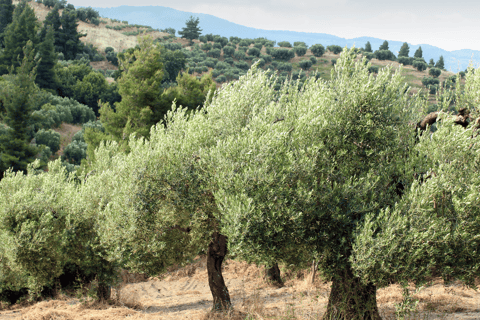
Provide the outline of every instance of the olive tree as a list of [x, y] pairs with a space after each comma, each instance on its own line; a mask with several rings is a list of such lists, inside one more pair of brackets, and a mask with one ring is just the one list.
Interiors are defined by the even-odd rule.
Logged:
[[[420, 137], [417, 145], [413, 125], [422, 117], [420, 111], [426, 109], [426, 101], [418, 95], [410, 97], [399, 70], [391, 76], [391, 67], [383, 68], [376, 78], [368, 73], [369, 64], [354, 61], [355, 53], [345, 49], [332, 72], [332, 83], [315, 82], [311, 79], [300, 92], [293, 86], [284, 85], [280, 98], [254, 107], [223, 99], [223, 114], [226, 119], [235, 111], [246, 115], [240, 123], [232, 121], [232, 125], [243, 126], [200, 158], [214, 175], [214, 196], [219, 210], [221, 233], [227, 235], [230, 254], [257, 263], [280, 262], [298, 259], [304, 263], [316, 256], [323, 278], [333, 281], [325, 318], [380, 319], [376, 301], [376, 290], [393, 282], [404, 283], [412, 279], [421, 285], [436, 267], [441, 276], [457, 277], [473, 287], [473, 278], [478, 275], [479, 257], [475, 250], [479, 244], [479, 177], [468, 172], [475, 172], [480, 168], [475, 156], [479, 149], [478, 137], [472, 138], [472, 124], [465, 130], [442, 116], [444, 129], [435, 135], [438, 142], [431, 144], [427, 134]], [[254, 79], [265, 84], [255, 87], [259, 96], [268, 97], [271, 83], [261, 73]], [[437, 178], [423, 184], [416, 179], [433, 169]], [[303, 258], [290, 248], [308, 248]], [[456, 146], [463, 150], [461, 158], [455, 154]], [[480, 80], [475, 88], [478, 102]], [[423, 129], [425, 121], [420, 121], [419, 128]]]

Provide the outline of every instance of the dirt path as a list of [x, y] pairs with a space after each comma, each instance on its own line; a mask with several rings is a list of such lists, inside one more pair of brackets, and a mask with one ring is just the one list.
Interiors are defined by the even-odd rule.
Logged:
[[[198, 257], [192, 264], [158, 277], [149, 278], [143, 282], [124, 284], [120, 291], [119, 303], [115, 304], [83, 302], [76, 298], [61, 296], [54, 300], [40, 302], [29, 306], [14, 306], [9, 310], [0, 311], [0, 319], [77, 320], [82, 319], [207, 319], [205, 316], [212, 307], [212, 297], [208, 285], [205, 259]], [[331, 283], [326, 283], [317, 277], [314, 287], [309, 285], [307, 271], [295, 273], [282, 273], [287, 279], [283, 288], [279, 288], [266, 284], [262, 279], [263, 267], [259, 267], [242, 262], [227, 260], [224, 270], [224, 275], [235, 310], [246, 313], [262, 315], [257, 319], [279, 319], [286, 316], [295, 316], [288, 319], [320, 319], [327, 304]], [[436, 280], [433, 286], [423, 290], [413, 297], [420, 300], [419, 307], [421, 314], [416, 319], [458, 319], [467, 320], [480, 319], [480, 292], [465, 288], [458, 282], [445, 286], [442, 280]], [[394, 303], [400, 303], [402, 298], [400, 285], [392, 286], [378, 290], [377, 301], [383, 319], [394, 319]], [[424, 312], [430, 312], [429, 317], [424, 317]], [[118, 291], [114, 290], [113, 297], [116, 298]]]

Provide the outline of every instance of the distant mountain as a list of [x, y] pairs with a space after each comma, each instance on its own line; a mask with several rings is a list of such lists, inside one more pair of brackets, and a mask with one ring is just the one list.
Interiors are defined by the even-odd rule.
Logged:
[[[309, 46], [320, 43], [325, 46], [332, 45], [349, 46], [363, 47], [369, 40], [373, 50], [377, 50], [384, 41], [388, 41], [390, 50], [396, 55], [403, 43], [399, 41], [391, 41], [387, 39], [381, 39], [370, 37], [359, 37], [351, 39], [347, 39], [323, 33], [312, 33], [288, 31], [277, 31], [257, 29], [240, 25], [208, 14], [185, 12], [162, 6], [120, 6], [111, 8], [93, 8], [103, 17], [127, 21], [131, 24], [137, 24], [150, 26], [155, 29], [174, 28], [178, 32], [186, 26], [186, 22], [191, 16], [199, 18], [199, 26], [202, 30], [201, 34], [213, 34], [227, 37], [234, 36], [242, 38], [254, 38], [263, 37], [277, 42], [288, 41], [292, 44], [296, 41], [303, 41]], [[443, 54], [446, 70], [454, 72], [465, 70], [473, 56], [473, 63], [476, 68], [480, 63], [480, 51], [466, 49], [449, 51], [427, 44], [413, 45], [409, 43], [410, 51], [408, 56], [413, 56], [418, 47], [422, 46], [423, 56], [427, 62], [432, 58], [436, 62]]]

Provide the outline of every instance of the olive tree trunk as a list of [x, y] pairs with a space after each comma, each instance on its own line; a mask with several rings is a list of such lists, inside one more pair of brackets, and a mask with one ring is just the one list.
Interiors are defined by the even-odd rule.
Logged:
[[208, 246], [207, 259], [207, 269], [209, 285], [213, 298], [213, 311], [219, 311], [227, 310], [232, 307], [228, 289], [225, 284], [222, 274], [222, 263], [227, 253], [227, 238], [217, 232], [213, 232], [212, 239]]
[[280, 275], [280, 270], [277, 263], [276, 263], [270, 268], [266, 268], [265, 273], [265, 279], [269, 282], [279, 287], [283, 287], [284, 285]]
[[360, 279], [354, 276], [351, 269], [347, 268], [348, 269], [339, 270], [338, 277], [333, 278], [332, 286], [327, 307], [327, 310], [322, 320], [340, 319], [361, 320], [381, 320], [378, 310], [376, 298], [376, 288], [373, 284], [363, 285], [360, 280]]

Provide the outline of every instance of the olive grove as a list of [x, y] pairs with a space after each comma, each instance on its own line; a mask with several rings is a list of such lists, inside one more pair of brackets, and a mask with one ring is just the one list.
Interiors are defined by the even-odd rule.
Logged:
[[[201, 251], [207, 252], [207, 271], [215, 311], [233, 307], [221, 271], [222, 262], [227, 256], [269, 266], [281, 263], [309, 267], [314, 259], [322, 278], [333, 282], [325, 318], [379, 319], [375, 291], [393, 282], [422, 284], [432, 275], [459, 279], [474, 288], [474, 278], [479, 276], [480, 210], [478, 169], [480, 165], [478, 137], [475, 131], [478, 126], [478, 106], [480, 95], [480, 70], [468, 72], [464, 92], [445, 96], [444, 105], [448, 107], [453, 98], [462, 111], [457, 117], [441, 111], [426, 117], [427, 101], [419, 94], [411, 95], [398, 69], [392, 76], [391, 67], [383, 68], [376, 77], [368, 72], [371, 63], [356, 60], [354, 49], [345, 48], [331, 73], [331, 82], [309, 78], [299, 91], [297, 83], [286, 81], [279, 92], [275, 91], [276, 78], [254, 66], [238, 81], [223, 86], [203, 108], [191, 113], [173, 103], [164, 121], [151, 128], [149, 139], [130, 137], [128, 154], [120, 152], [118, 142], [104, 142], [96, 150], [92, 171], [84, 173], [80, 180], [59, 178], [58, 161], [50, 164], [51, 170], [37, 175], [8, 174], [0, 183], [2, 200], [12, 188], [18, 191], [18, 206], [0, 206], [0, 256], [3, 269], [33, 270], [29, 262], [16, 253], [16, 240], [25, 237], [22, 230], [28, 227], [30, 240], [37, 233], [45, 237], [53, 250], [45, 252], [42, 242], [33, 242], [38, 253], [49, 256], [29, 276], [33, 284], [47, 283], [46, 270], [59, 270], [66, 253], [62, 225], [75, 226], [79, 239], [95, 239], [89, 246], [97, 258], [92, 264], [104, 264], [104, 269], [91, 271], [102, 276], [103, 286], [112, 285], [115, 266], [156, 275], [174, 264], [187, 264]], [[436, 120], [438, 130], [433, 134], [419, 134]], [[22, 202], [21, 195], [39, 200]], [[52, 230], [48, 233], [39, 233], [45, 225]], [[0, 280], [5, 281], [8, 275], [0, 270]], [[16, 284], [32, 287], [29, 283]]]

